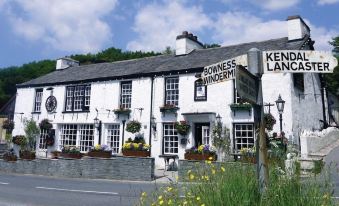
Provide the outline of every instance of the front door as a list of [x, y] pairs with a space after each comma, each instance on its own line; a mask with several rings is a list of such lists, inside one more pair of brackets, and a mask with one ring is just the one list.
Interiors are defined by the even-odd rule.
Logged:
[[199, 145], [206, 144], [210, 144], [210, 123], [195, 123], [195, 136], [194, 138], [195, 142], [195, 146], [198, 147]]

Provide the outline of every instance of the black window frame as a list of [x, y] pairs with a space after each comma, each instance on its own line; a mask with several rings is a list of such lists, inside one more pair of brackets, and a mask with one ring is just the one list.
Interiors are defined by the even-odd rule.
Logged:
[[[194, 84], [194, 101], [207, 101], [207, 85], [205, 85], [201, 79], [199, 79], [195, 81]], [[197, 90], [198, 92], [197, 88], [199, 87], [204, 87], [205, 91], [205, 92], [204, 96], [200, 97], [197, 96]]]
[[[90, 108], [91, 89], [91, 84], [80, 84], [78, 85], [66, 86], [65, 95], [65, 102], [64, 111], [65, 113], [70, 112], [89, 112]], [[82, 90], [80, 90], [80, 94], [82, 91], [83, 95], [81, 95], [81, 102], [82, 106], [81, 110], [74, 110], [75, 106], [75, 89], [79, 87], [82, 87]], [[71, 109], [68, 109], [67, 107], [68, 99], [67, 94], [69, 90], [72, 88], [71, 105]], [[89, 96], [89, 105], [85, 105], [87, 96]], [[86, 91], [89, 87], [89, 95], [86, 95]]]

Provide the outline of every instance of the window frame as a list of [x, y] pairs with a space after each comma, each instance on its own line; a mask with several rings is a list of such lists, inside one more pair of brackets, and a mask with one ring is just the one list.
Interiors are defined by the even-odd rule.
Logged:
[[[131, 109], [132, 103], [132, 94], [133, 90], [132, 81], [124, 81], [120, 83], [120, 102], [119, 107], [122, 108], [127, 109]], [[123, 90], [128, 90], [123, 88], [126, 85], [130, 85], [130, 94], [124, 92], [126, 91]], [[123, 101], [126, 100], [126, 103]]]
[[[177, 107], [178, 107], [179, 103], [179, 77], [177, 76], [173, 77], [166, 77], [165, 80], [164, 88], [165, 92], [164, 105], [173, 105]], [[175, 79], [178, 81], [174, 83], [177, 84], [177, 89], [167, 89], [168, 82], [167, 81], [171, 79]], [[171, 99], [167, 100], [168, 96], [168, 91], [177, 91], [177, 94], [174, 95], [178, 97], [177, 98], [172, 100]], [[174, 96], [172, 93], [171, 96]]]
[[[170, 123], [166, 122], [168, 123], [163, 123], [163, 135], [162, 152], [164, 154], [174, 154], [174, 155], [179, 153], [179, 136], [176, 130], [173, 122]], [[165, 128], [167, 126], [169, 126], [174, 127], [170, 129], [174, 132], [173, 133], [172, 135], [168, 135], [170, 139], [172, 137], [177, 139], [175, 140], [168, 140], [169, 143], [171, 143], [171, 142], [175, 144], [175, 142], [177, 146], [170, 146], [169, 149], [170, 151], [172, 150], [176, 150], [177, 152], [166, 152], [166, 135]]]
[[[194, 83], [194, 101], [207, 101], [207, 85], [205, 85], [204, 86], [203, 81], [198, 79], [198, 81], [197, 79]], [[204, 96], [198, 97], [197, 94], [198, 90], [196, 89], [199, 87], [204, 87], [205, 91]]]
[[[42, 105], [43, 89], [44, 88], [38, 88], [36, 89], [35, 90], [34, 102], [33, 109], [33, 113], [41, 113]], [[40, 103], [39, 108], [39, 110], [37, 110], [37, 104]], [[37, 99], [39, 96], [40, 102], [37, 101]], [[38, 97], [38, 93], [41, 93], [40, 97], [39, 95]]]
[[[89, 112], [90, 108], [91, 88], [91, 84], [80, 84], [78, 85], [66, 86], [65, 93], [65, 100], [64, 113], [71, 112]], [[80, 105], [81, 109], [76, 108], [75, 110], [76, 105]], [[70, 105], [71, 109], [68, 108]], [[81, 95], [76, 95], [76, 94], [80, 94]]]
[[[242, 145], [246, 145], [247, 145], [246, 149], [247, 148], [251, 148], [255, 146], [256, 137], [255, 136], [255, 132], [254, 123], [244, 123], [236, 122], [238, 123], [233, 123], [233, 145], [234, 151], [239, 153], [241, 148], [245, 148], [246, 147], [242, 147]], [[252, 126], [252, 130], [245, 129], [247, 130], [242, 131], [242, 127], [241, 130], [238, 132], [252, 132], [252, 137], [248, 136], [247, 137], [246, 136], [247, 140], [251, 138], [253, 139], [253, 143], [249, 143], [249, 141], [248, 140], [246, 144], [241, 143], [239, 144], [237, 142], [238, 137], [237, 139], [236, 134], [237, 130], [236, 127], [238, 124], [241, 127], [245, 125], [250, 126], [248, 125]], [[239, 150], [237, 146], [238, 145], [241, 145]], [[247, 147], [249, 146], [251, 146], [251, 147]]]
[[105, 136], [106, 140], [106, 144], [112, 149], [113, 154], [118, 154], [121, 150], [121, 130], [120, 132], [121, 127], [120, 124], [116, 124], [114, 123], [112, 124], [107, 124], [105, 128], [105, 132], [106, 132]]
[[[69, 146], [74, 146], [79, 148], [82, 153], [88, 152], [90, 147], [94, 146], [95, 136], [95, 129], [93, 124], [60, 124], [59, 129], [59, 148], [62, 149], [64, 145]], [[73, 131], [69, 133], [62, 132], [65, 131]], [[64, 126], [66, 126], [69, 128], [64, 128]], [[64, 144], [66, 141], [68, 144]]]

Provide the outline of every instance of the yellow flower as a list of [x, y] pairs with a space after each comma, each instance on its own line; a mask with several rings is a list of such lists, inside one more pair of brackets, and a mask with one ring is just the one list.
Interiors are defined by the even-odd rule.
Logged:
[[204, 161], [208, 164], [209, 164], [213, 163], [209, 160]]
[[184, 201], [183, 205], [187, 205], [188, 202], [186, 201]]
[[199, 200], [200, 202], [200, 197], [199, 196], [196, 198], [198, 202]]
[[191, 170], [189, 170], [188, 169], [187, 174], [191, 173]]
[[160, 196], [158, 198], [159, 200], [163, 200], [161, 199], [164, 197]]
[[223, 167], [221, 167], [222, 172], [225, 172], [225, 168]]
[[209, 180], [209, 176], [206, 175], [206, 176], [203, 177], [208, 181]]
[[189, 178], [190, 180], [194, 180], [195, 176], [193, 174], [189, 174]]
[[168, 187], [167, 190], [168, 192], [172, 191], [173, 188], [172, 187]]
[[172, 201], [171, 198], [168, 202], [168, 205], [172, 205]]
[[211, 156], [207, 159], [209, 160], [213, 160], [213, 157]]
[[147, 196], [147, 193], [146, 192], [142, 192], [142, 195], [140, 196], [145, 197]]
[[203, 149], [204, 149], [204, 145], [200, 145], [198, 148], [198, 152], [201, 153], [202, 153]]
[[161, 205], [165, 202], [162, 200], [160, 202], [159, 200], [159, 205]]
[[102, 147], [98, 144], [96, 144], [94, 148], [96, 150], [98, 150]]
[[205, 206], [205, 204], [201, 204], [201, 206]]
[[213, 168], [212, 171], [213, 176], [216, 172]]

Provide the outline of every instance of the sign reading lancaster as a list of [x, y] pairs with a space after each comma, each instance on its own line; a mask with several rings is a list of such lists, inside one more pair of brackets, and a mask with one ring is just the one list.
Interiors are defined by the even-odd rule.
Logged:
[[228, 80], [234, 79], [235, 77], [235, 70], [237, 65], [241, 65], [245, 67], [247, 67], [247, 55], [242, 55], [231, 59], [225, 60], [221, 62], [217, 63], [204, 67], [203, 73], [202, 73], [201, 77], [205, 85], [208, 85]]
[[290, 72], [301, 73], [313, 72], [318, 73], [332, 73], [334, 68], [338, 65], [337, 59], [329, 52], [317, 51], [311, 51], [289, 50], [279, 50], [275, 51], [263, 51], [263, 63], [264, 73]]

